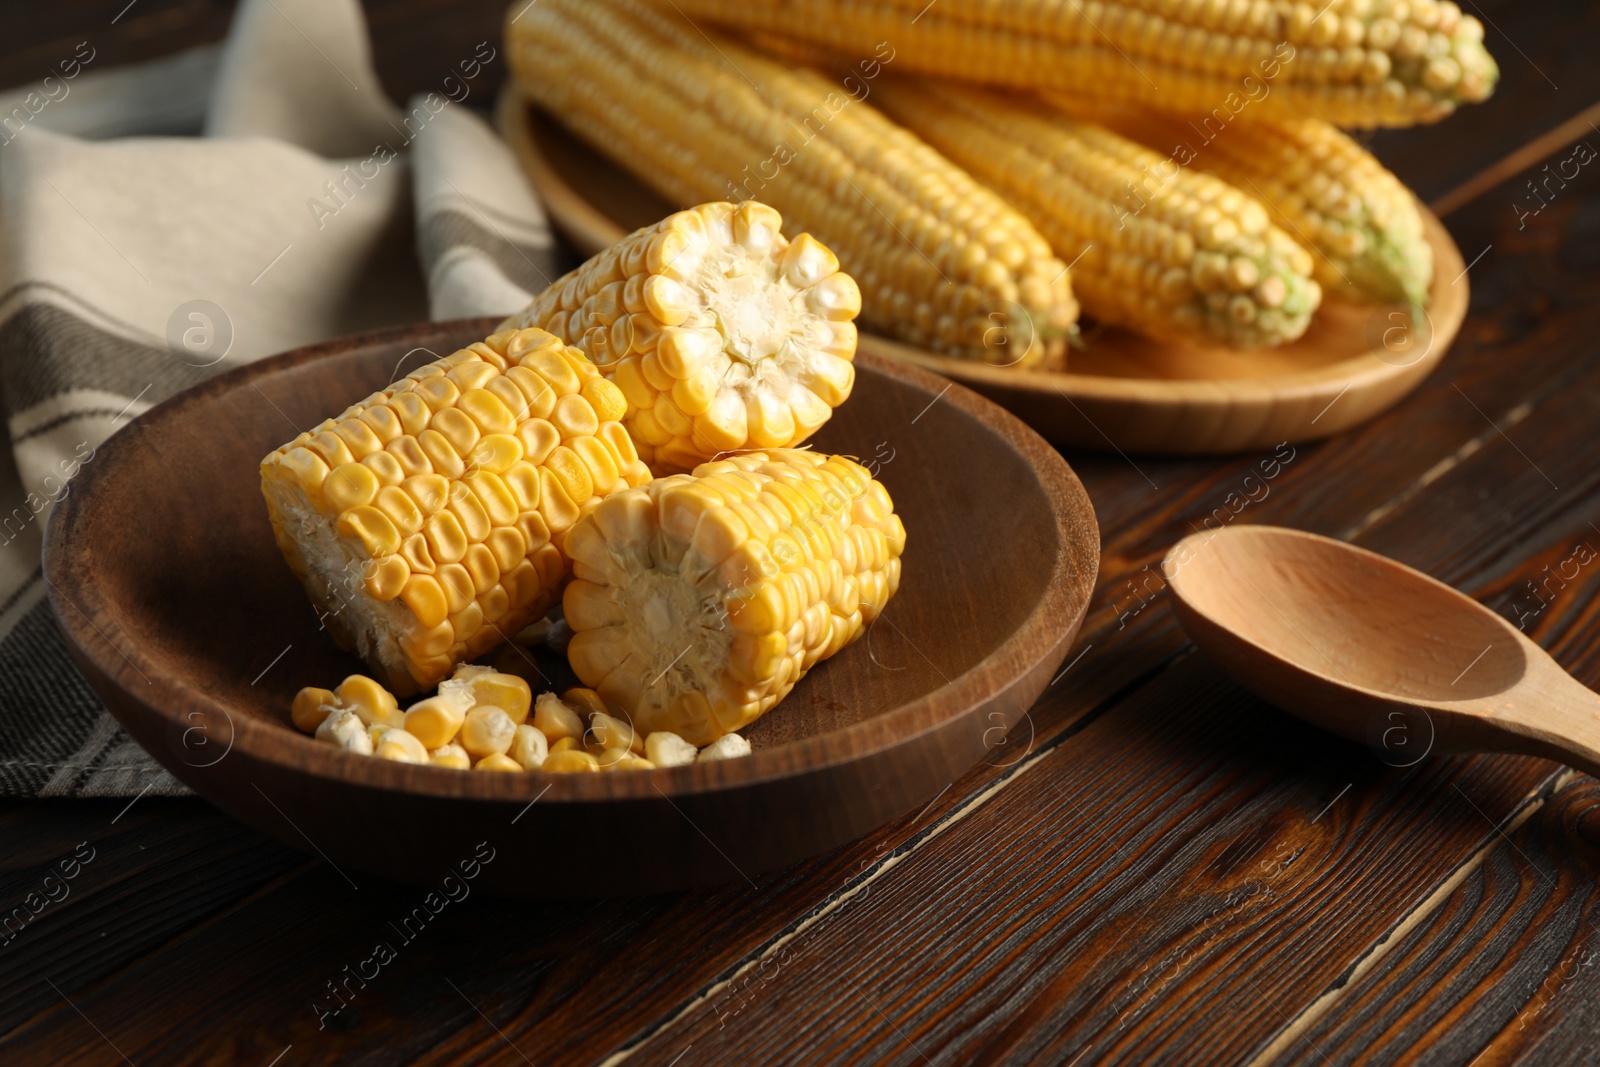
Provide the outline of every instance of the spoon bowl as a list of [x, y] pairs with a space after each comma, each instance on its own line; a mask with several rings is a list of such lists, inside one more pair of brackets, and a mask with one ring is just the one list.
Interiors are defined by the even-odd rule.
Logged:
[[1384, 762], [1405, 767], [1431, 752], [1508, 751], [1556, 759], [1593, 774], [1600, 770], [1600, 697], [1573, 680], [1551, 657], [1502, 617], [1449, 586], [1393, 560], [1337, 540], [1284, 528], [1250, 525], [1193, 534], [1172, 547], [1163, 564], [1176, 616], [1194, 642], [1254, 694], [1314, 724], [1371, 747]]

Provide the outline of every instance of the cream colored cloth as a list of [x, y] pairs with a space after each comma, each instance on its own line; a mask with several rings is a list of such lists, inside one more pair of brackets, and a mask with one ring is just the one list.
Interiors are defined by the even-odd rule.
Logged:
[[137, 67], [102, 71], [88, 42], [47, 80], [0, 95], [0, 396], [12, 447], [0, 452], [0, 795], [115, 795], [183, 791], [118, 729], [72, 666], [44, 596], [39, 539], [52, 505], [72, 490], [72, 477], [111, 433], [160, 400], [212, 374], [292, 347], [386, 324], [513, 312], [557, 274], [561, 254], [541, 210], [505, 146], [470, 107], [486, 103], [483, 70], [503, 61], [494, 40], [449, 61], [450, 76], [402, 109], [386, 98], [372, 68], [362, 15], [356, 0], [244, 0], [225, 43]]

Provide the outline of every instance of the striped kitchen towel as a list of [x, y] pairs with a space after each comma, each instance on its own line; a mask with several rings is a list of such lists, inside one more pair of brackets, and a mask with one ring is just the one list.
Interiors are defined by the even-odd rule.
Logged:
[[502, 60], [495, 40], [451, 60], [438, 88], [398, 107], [386, 98], [371, 67], [364, 23], [357, 0], [244, 0], [225, 43], [138, 66], [101, 71], [90, 40], [61, 58], [40, 81], [0, 95], [0, 395], [12, 447], [0, 450], [0, 796], [114, 796], [187, 791], [123, 734], [73, 666], [51, 611], [40, 566], [41, 534], [53, 505], [72, 491], [73, 477], [111, 433], [154, 403], [213, 374], [288, 348], [386, 324], [513, 312], [571, 264], [509, 152], [472, 108], [486, 107], [483, 72]]

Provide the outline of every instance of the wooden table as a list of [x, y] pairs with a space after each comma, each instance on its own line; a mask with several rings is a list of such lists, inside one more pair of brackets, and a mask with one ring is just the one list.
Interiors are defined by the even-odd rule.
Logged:
[[[451, 905], [407, 944], [394, 931], [424, 893], [357, 874], [357, 890], [321, 860], [267, 839], [194, 800], [8, 802], [0, 806], [0, 902], [19, 901], [82, 842], [94, 853], [60, 901], [0, 949], [0, 1063], [29, 1064], [766, 1064], [1109, 1064], [1576, 1063], [1600, 1058], [1600, 784], [1538, 759], [1431, 756], [1406, 769], [1306, 727], [1247, 696], [1186, 642], [1163, 601], [1156, 564], [1168, 545], [1212, 514], [1266, 456], [1198, 460], [1070, 455], [1098, 510], [1105, 546], [1098, 593], [1078, 647], [1027, 720], [982, 764], [919, 811], [842, 851], [711, 892], [637, 900], [534, 904], [473, 898]], [[1268, 496], [1229, 521], [1285, 524], [1349, 539], [1449, 581], [1517, 621], [1582, 681], [1600, 687], [1600, 564], [1577, 564], [1600, 545], [1600, 166], [1549, 184], [1542, 211], [1527, 186], [1584, 141], [1600, 148], [1600, 6], [1463, 0], [1485, 18], [1505, 79], [1494, 100], [1440, 126], [1375, 136], [1376, 150], [1442, 214], [1471, 265], [1473, 313], [1443, 366], [1398, 408], [1351, 434], [1291, 451]], [[45, 5], [10, 18], [0, 83], [26, 79], [60, 45], [94, 33], [108, 64], [218, 37], [227, 5], [145, 0], [109, 27], [116, 2]], [[395, 94], [422, 87], [459, 47], [495, 34], [501, 5], [395, 0], [370, 5], [380, 67]], [[348, 977], [382, 940], [397, 956], [366, 983]], [[350, 1007], [318, 1026], [332, 984], [348, 983]]]

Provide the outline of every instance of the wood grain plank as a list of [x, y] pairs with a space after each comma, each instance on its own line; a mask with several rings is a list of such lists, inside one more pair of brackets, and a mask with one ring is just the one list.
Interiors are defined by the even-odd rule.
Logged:
[[1513, 1063], [1583, 1062], [1592, 1055], [1600, 939], [1600, 835], [1600, 782], [1574, 774], [1521, 826], [1494, 841], [1483, 858], [1455, 890], [1368, 973], [1346, 990], [1333, 1009], [1305, 1031], [1306, 1043], [1275, 1061], [1283, 1065], [1321, 1063], [1473, 1063], [1483, 1067]]
[[216, 917], [270, 880], [307, 865], [304, 856], [238, 824], [210, 807], [190, 800], [147, 797], [130, 806], [128, 801], [38, 801], [9, 805], [0, 816], [0, 838], [7, 844], [0, 871], [0, 1018], [0, 1035], [5, 1035], [34, 1016], [62, 1005], [45, 978], [67, 989], [81, 989], [107, 978], [131, 960]]

